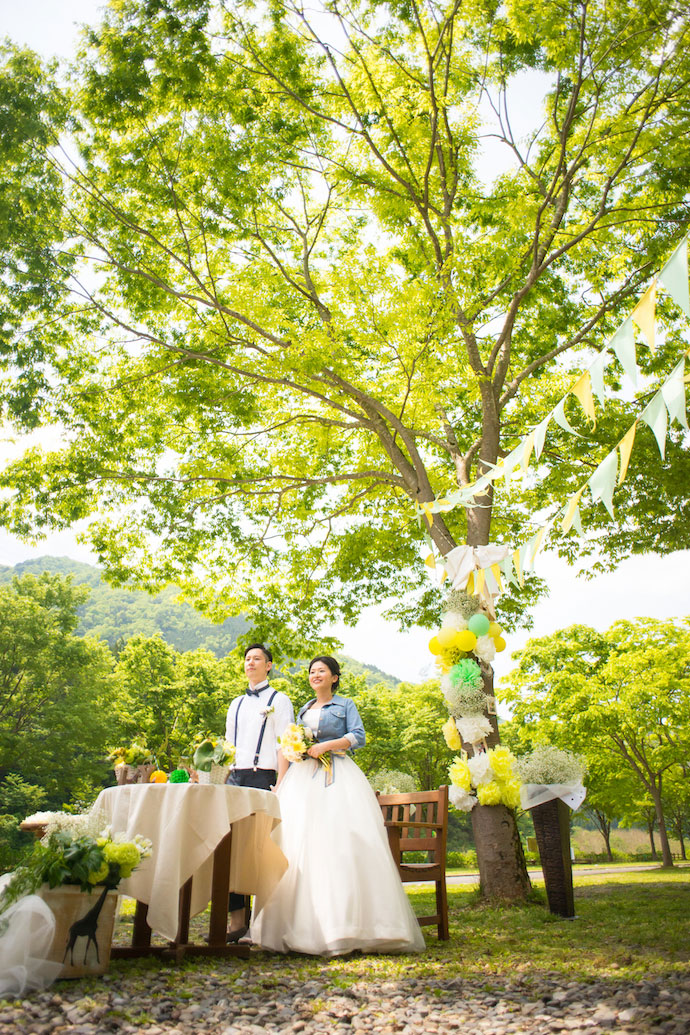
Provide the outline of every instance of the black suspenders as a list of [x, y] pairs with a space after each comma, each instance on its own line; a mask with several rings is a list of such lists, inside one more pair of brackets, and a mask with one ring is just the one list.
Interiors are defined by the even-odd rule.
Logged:
[[[257, 744], [253, 764], [254, 772], [258, 767], [259, 757], [268, 718], [268, 713], [264, 717]], [[235, 716], [235, 729], [234, 736], [235, 744], [237, 743], [238, 725], [238, 718], [240, 707], [244, 700], [244, 696], [239, 701]], [[269, 709], [277, 693], [274, 689], [268, 701], [267, 707]]]

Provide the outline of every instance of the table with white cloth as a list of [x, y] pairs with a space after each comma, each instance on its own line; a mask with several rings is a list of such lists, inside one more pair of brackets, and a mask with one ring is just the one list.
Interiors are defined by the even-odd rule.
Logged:
[[[288, 867], [285, 857], [270, 836], [280, 819], [279, 801], [274, 793], [259, 789], [226, 785], [178, 784], [142, 784], [111, 787], [101, 792], [92, 808], [104, 812], [114, 832], [124, 832], [129, 840], [138, 833], [153, 842], [152, 854], [118, 888], [121, 894], [137, 899], [132, 946], [114, 947], [112, 956], [146, 955], [151, 953], [248, 955], [248, 946], [226, 944], [228, 891], [255, 895], [259, 909]], [[211, 906], [208, 940], [201, 944], [189, 942], [189, 918], [205, 910], [210, 900]], [[152, 930], [169, 941], [167, 947], [151, 946]]]

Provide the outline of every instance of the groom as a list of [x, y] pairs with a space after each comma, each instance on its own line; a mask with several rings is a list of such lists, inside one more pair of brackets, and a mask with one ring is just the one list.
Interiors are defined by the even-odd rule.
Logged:
[[[294, 721], [293, 705], [284, 693], [273, 690], [269, 683], [269, 674], [272, 667], [272, 653], [264, 644], [254, 643], [245, 648], [244, 667], [248, 682], [246, 693], [232, 700], [227, 713], [226, 738], [236, 746], [235, 764], [226, 782], [233, 785], [271, 790], [287, 771], [288, 765], [278, 747], [278, 739], [288, 725]], [[230, 893], [229, 904], [231, 929], [227, 937], [228, 942], [237, 942], [247, 933], [246, 910], [249, 900], [241, 895]]]

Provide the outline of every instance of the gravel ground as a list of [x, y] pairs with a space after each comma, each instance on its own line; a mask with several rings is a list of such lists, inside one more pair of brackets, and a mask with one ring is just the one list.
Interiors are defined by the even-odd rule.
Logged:
[[494, 978], [405, 979], [380, 983], [373, 976], [343, 988], [330, 974], [305, 982], [275, 958], [257, 954], [239, 973], [235, 961], [192, 972], [157, 965], [136, 973], [110, 971], [104, 978], [85, 983], [60, 982], [45, 992], [9, 1006], [0, 1006], [0, 1032], [9, 1035], [96, 1035], [103, 1033], [137, 1033], [141, 1035], [258, 1035], [262, 1033], [375, 1033], [382, 1035], [437, 1035], [461, 1031], [489, 1035], [566, 1033], [570, 1035], [688, 1035], [690, 1031], [690, 982], [683, 979], [568, 981], [555, 974], [532, 974], [507, 982]]

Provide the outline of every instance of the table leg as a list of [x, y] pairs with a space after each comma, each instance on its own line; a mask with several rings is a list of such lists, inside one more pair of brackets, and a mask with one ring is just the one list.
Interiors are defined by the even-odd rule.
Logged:
[[150, 945], [151, 941], [152, 931], [147, 921], [148, 908], [148, 904], [137, 900], [133, 925], [132, 946], [137, 947], [146, 947]]
[[191, 898], [193, 877], [190, 877], [185, 883], [180, 890], [179, 897], [179, 918], [177, 935], [175, 941], [175, 945], [187, 945], [189, 938], [189, 929]]
[[228, 910], [228, 894], [232, 838], [232, 830], [220, 841], [215, 850], [214, 855], [211, 896], [211, 905], [209, 929], [209, 945], [214, 947], [225, 946], [226, 942]]

